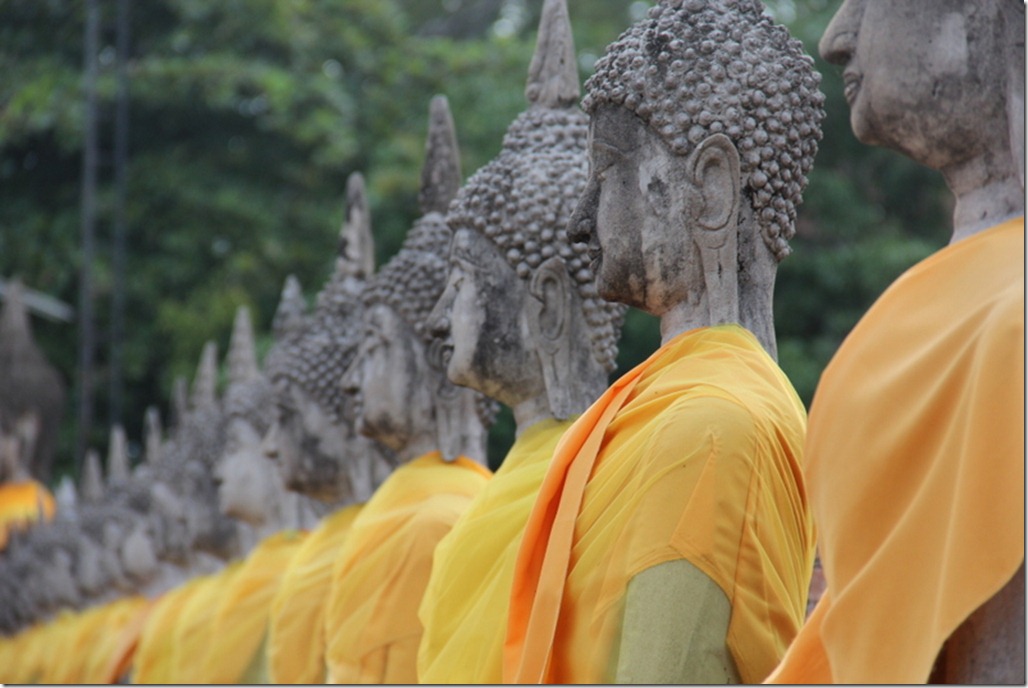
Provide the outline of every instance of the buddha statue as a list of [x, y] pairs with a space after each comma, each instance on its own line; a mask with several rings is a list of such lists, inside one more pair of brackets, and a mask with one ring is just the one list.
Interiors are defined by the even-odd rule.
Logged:
[[337, 383], [356, 354], [360, 329], [360, 292], [373, 269], [373, 252], [362, 177], [356, 172], [347, 182], [347, 217], [340, 232], [339, 250], [334, 271], [319, 294], [313, 312], [305, 315], [302, 295], [295, 277], [287, 280], [273, 324], [276, 341], [265, 360], [265, 372], [274, 389], [278, 414], [264, 438], [265, 454], [276, 461], [287, 488], [333, 506], [368, 499], [392, 460], [385, 448], [356, 433], [348, 400]]
[[771, 304], [776, 264], [788, 254], [798, 205], [818, 145], [823, 100], [811, 60], [784, 27], [775, 24], [756, 0], [663, 0], [611, 44], [596, 64], [581, 105], [589, 117], [589, 178], [567, 227], [571, 242], [586, 244], [599, 296], [644, 310], [660, 319], [662, 348], [614, 383], [566, 432], [557, 447], [527, 523], [515, 568], [506, 640], [504, 681], [574, 683], [606, 682], [681, 683], [759, 682], [773, 669], [803, 621], [815, 541], [800, 471], [806, 412], [777, 363]]
[[12, 419], [0, 411], [0, 553], [4, 549], [9, 533], [30, 527], [38, 523], [48, 521], [54, 517], [56, 506], [55, 498], [46, 487], [31, 477], [28, 467], [38, 439], [41, 425], [38, 414], [33, 411], [28, 411]]
[[417, 682], [416, 657], [422, 629], [417, 611], [430, 574], [435, 546], [486, 481], [485, 442], [492, 405], [477, 392], [455, 386], [445, 378], [442, 347], [430, 332], [428, 316], [444, 288], [450, 233], [442, 214], [461, 181], [454, 126], [445, 97], [437, 96], [431, 100], [426, 153], [419, 199], [422, 215], [410, 229], [398, 253], [369, 280], [362, 295], [364, 326], [359, 351], [341, 382], [354, 401], [357, 430], [394, 450], [399, 465], [356, 516], [336, 560], [326, 616], [326, 657], [328, 681], [342, 683]]
[[884, 292], [847, 337], [823, 373], [811, 409], [806, 454], [806, 474], [827, 589], [771, 680], [786, 683], [907, 683], [1016, 684], [1025, 682], [1024, 459], [1024, 163], [1025, 6], [1020, 1], [938, 2], [844, 0], [826, 30], [818, 47], [826, 61], [840, 66], [854, 134], [861, 142], [891, 149], [941, 173], [955, 198], [951, 243], [908, 270]]
[[265, 457], [261, 447], [262, 441], [275, 416], [273, 389], [258, 368], [253, 332], [248, 309], [240, 306], [236, 313], [228, 357], [228, 384], [224, 396], [225, 416], [227, 421], [225, 450], [216, 469], [220, 508], [225, 515], [245, 521], [254, 527], [258, 538], [262, 538], [280, 530], [307, 527], [312, 516], [305, 497], [287, 490], [277, 467]]
[[510, 586], [521, 535], [555, 447], [565, 430], [603, 391], [613, 369], [624, 306], [599, 298], [585, 245], [570, 242], [565, 228], [586, 182], [588, 118], [577, 106], [580, 81], [565, 0], [549, 0], [544, 6], [526, 91], [529, 106], [509, 127], [499, 155], [469, 178], [449, 207], [446, 220], [453, 234], [449, 256], [447, 286], [429, 318], [435, 335], [442, 339], [449, 380], [473, 388], [512, 408], [517, 428], [516, 440], [497, 472], [436, 550], [432, 577], [420, 612], [426, 631], [419, 652], [419, 680], [430, 683], [502, 683], [502, 654]]

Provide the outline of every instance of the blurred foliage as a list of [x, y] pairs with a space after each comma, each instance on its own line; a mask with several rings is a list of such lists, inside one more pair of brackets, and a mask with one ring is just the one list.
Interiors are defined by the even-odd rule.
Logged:
[[[428, 101], [436, 92], [448, 95], [457, 126], [465, 177], [497, 154], [506, 127], [524, 107], [523, 89], [542, 0], [137, 0], [131, 3], [129, 233], [124, 361], [128, 415], [123, 420], [138, 450], [144, 407], [157, 403], [167, 417], [172, 381], [179, 375], [191, 376], [204, 340], [215, 339], [224, 353], [236, 306], [249, 305], [266, 351], [270, 323], [285, 276], [294, 272], [312, 297], [329, 273], [342, 217], [345, 177], [357, 169], [366, 175], [380, 264], [396, 251], [415, 216]], [[808, 404], [824, 364], [869, 304], [900, 272], [945, 242], [949, 199], [936, 175], [896, 155], [858, 144], [851, 134], [837, 70], [817, 60], [828, 99], [824, 139], [802, 210], [793, 254], [780, 268], [775, 309], [782, 365]], [[82, 84], [84, 3], [65, 0], [0, 0], [0, 251], [0, 276], [20, 275], [29, 286], [76, 305], [84, 103]], [[101, 0], [104, 30], [100, 60], [102, 162], [95, 281], [99, 350], [95, 446], [105, 446], [107, 337], [113, 281], [110, 245], [114, 195], [111, 156], [116, 86], [115, 0]], [[617, 0], [568, 0], [583, 81], [603, 49], [652, 3]], [[801, 38], [812, 55], [838, 0], [768, 0], [769, 9]], [[633, 311], [628, 317], [619, 360], [619, 374], [645, 358], [660, 344], [655, 319]], [[75, 381], [76, 337], [74, 326], [36, 320], [37, 339], [70, 383]], [[511, 414], [504, 412], [491, 437], [490, 460], [496, 465], [513, 439]], [[58, 470], [70, 468], [73, 414], [69, 408]]]

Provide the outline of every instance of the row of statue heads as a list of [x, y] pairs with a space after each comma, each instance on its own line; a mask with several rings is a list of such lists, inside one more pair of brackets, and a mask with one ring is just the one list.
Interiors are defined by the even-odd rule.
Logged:
[[528, 107], [508, 128], [499, 155], [462, 183], [455, 127], [445, 96], [432, 99], [419, 202], [421, 212], [396, 255], [375, 271], [370, 211], [360, 173], [349, 178], [336, 267], [308, 311], [297, 279], [288, 278], [272, 325], [274, 342], [260, 369], [248, 310], [238, 311], [227, 358], [228, 384], [220, 400], [216, 392], [217, 347], [206, 344], [188, 403], [181, 383], [173, 395], [174, 424], [166, 440], [156, 410], [147, 410], [144, 461], [130, 470], [119, 430], [113, 435], [106, 482], [101, 479], [98, 456], [88, 460], [77, 504], [49, 523], [12, 537], [0, 563], [16, 575], [0, 575], [0, 586], [28, 580], [29, 594], [0, 589], [0, 630], [10, 631], [67, 606], [80, 606], [129, 590], [161, 589], [239, 554], [263, 531], [307, 525], [334, 506], [367, 499], [396, 465], [430, 451], [485, 462], [486, 437], [499, 401], [512, 409], [519, 430], [544, 418], [566, 419], [585, 410], [605, 389], [615, 361], [626, 303], [685, 326], [739, 322], [775, 355], [771, 302], [776, 264], [788, 254], [799, 203], [816, 153], [823, 113], [818, 73], [798, 42], [767, 16], [758, 0], [663, 0], [610, 46], [580, 95], [576, 58], [565, 0], [546, 0], [526, 91]]

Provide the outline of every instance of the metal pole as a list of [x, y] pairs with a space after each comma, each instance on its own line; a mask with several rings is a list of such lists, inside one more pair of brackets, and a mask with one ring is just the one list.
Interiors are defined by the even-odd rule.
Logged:
[[80, 476], [92, 422], [95, 337], [93, 307], [93, 266], [95, 247], [96, 201], [98, 146], [97, 95], [96, 91], [97, 61], [100, 27], [100, 11], [98, 0], [87, 0], [84, 44], [84, 89], [86, 97], [81, 200], [81, 249], [79, 281], [79, 381], [75, 456], [76, 474]]
[[109, 412], [111, 425], [124, 424], [123, 415], [123, 349], [125, 322], [125, 309], [126, 237], [127, 231], [126, 212], [129, 104], [127, 64], [130, 38], [129, 0], [117, 0], [117, 97], [115, 119], [114, 166], [116, 190], [112, 253], [113, 287], [110, 329], [110, 349]]

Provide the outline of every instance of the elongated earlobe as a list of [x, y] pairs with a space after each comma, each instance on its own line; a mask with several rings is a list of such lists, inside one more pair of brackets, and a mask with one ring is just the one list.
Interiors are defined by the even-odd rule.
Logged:
[[693, 161], [692, 176], [701, 193], [702, 203], [698, 218], [701, 228], [709, 233], [725, 229], [736, 217], [739, 203], [740, 189], [740, 162], [737, 149], [728, 137], [722, 134], [715, 134], [704, 140], [698, 147]]
[[575, 409], [571, 389], [576, 386], [567, 378], [573, 372], [571, 345], [572, 336], [569, 332], [573, 302], [573, 286], [564, 263], [559, 257], [552, 257], [540, 265], [535, 272], [529, 285], [529, 290], [535, 301], [528, 314], [528, 323], [531, 334], [538, 344], [538, 352], [548, 400], [553, 416], [562, 421], [580, 409]]

